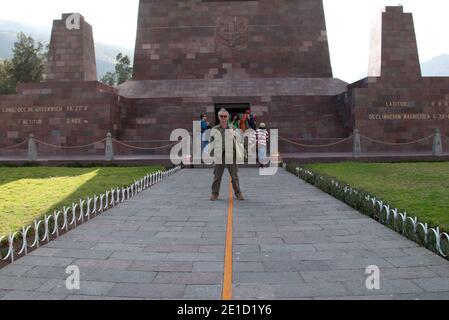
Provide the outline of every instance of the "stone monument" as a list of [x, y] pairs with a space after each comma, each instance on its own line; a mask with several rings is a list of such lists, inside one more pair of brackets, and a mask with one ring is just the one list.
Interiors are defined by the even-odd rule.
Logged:
[[46, 74], [46, 81], [97, 81], [97, 74], [94, 43], [92, 28], [85, 20], [83, 16], [75, 13], [76, 14], [63, 14], [61, 20], [55, 20], [53, 23]]
[[[36, 139], [62, 147], [83, 145], [105, 138], [108, 132], [115, 132], [118, 128], [119, 120], [116, 90], [97, 81], [96, 64], [92, 28], [80, 14], [62, 14], [62, 19], [54, 21], [51, 37], [49, 56], [46, 71], [46, 80], [41, 83], [26, 83], [18, 85], [18, 95], [0, 96], [0, 145], [6, 145], [26, 139], [32, 133]], [[104, 153], [104, 144], [101, 143], [81, 151], [86, 154], [95, 154]], [[63, 152], [70, 154], [70, 150], [59, 150], [39, 145], [40, 154], [59, 154]]]
[[[140, 0], [133, 79], [117, 87], [110, 87], [97, 81], [92, 28], [80, 14], [63, 14], [61, 19], [54, 22], [51, 39], [46, 82], [30, 84], [20, 84], [17, 95], [0, 96], [0, 146], [12, 145], [26, 139], [32, 133], [36, 139], [64, 147], [88, 144], [105, 138], [122, 140], [135, 145], [149, 141], [167, 144], [171, 131], [180, 127], [192, 131], [192, 121], [199, 120], [200, 114], [206, 113], [211, 122], [215, 122], [217, 110], [225, 107], [232, 113], [242, 113], [248, 108], [271, 128], [278, 129], [281, 136], [294, 142], [311, 145], [332, 144], [357, 132], [357, 148], [353, 148], [351, 139], [346, 143], [324, 148], [305, 148], [282, 142], [280, 146], [281, 153], [351, 151], [356, 155], [368, 151], [432, 151], [432, 140], [420, 140], [439, 131], [440, 137], [449, 136], [449, 77], [422, 77], [412, 14], [403, 12], [402, 6], [386, 7], [374, 24], [368, 77], [349, 85], [333, 77], [322, 0], [254, 0], [250, 1], [198, 0]], [[118, 154], [151, 154], [149, 150], [138, 150], [113, 146]], [[84, 153], [104, 153], [104, 143], [99, 143]], [[152, 153], [168, 154], [169, 150], [159, 149]]]
[[326, 142], [326, 138], [345, 138], [352, 129], [346, 126], [342, 102], [338, 95], [346, 91], [346, 83], [332, 77], [326, 26], [322, 1], [310, 0], [206, 1], [186, 1], [168, 0], [163, 2], [155, 0], [140, 0], [133, 80], [119, 86], [118, 92], [124, 99], [128, 117], [123, 127], [124, 139], [131, 140], [166, 139], [173, 128], [192, 128], [192, 120], [198, 120], [201, 113], [207, 113], [209, 119], [215, 122], [217, 111], [225, 106], [231, 113], [241, 113], [248, 108], [272, 128], [279, 128], [282, 135], [295, 139], [306, 139], [321, 138], [310, 143]]

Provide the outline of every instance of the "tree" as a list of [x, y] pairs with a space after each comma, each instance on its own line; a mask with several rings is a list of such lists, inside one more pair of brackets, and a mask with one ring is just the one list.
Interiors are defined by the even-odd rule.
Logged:
[[15, 92], [15, 85], [10, 77], [10, 73], [11, 69], [10, 62], [7, 60], [0, 60], [0, 94], [14, 94]]
[[130, 65], [131, 64], [130, 60], [128, 56], [121, 53], [119, 53], [116, 58], [117, 63], [115, 69], [117, 76], [117, 84], [119, 85], [131, 79], [132, 75], [133, 69]]
[[115, 73], [109, 72], [107, 72], [101, 79], [100, 81], [105, 84], [109, 85], [110, 86], [114, 86], [116, 84], [116, 80]]
[[36, 45], [33, 38], [28, 36], [21, 32], [18, 35], [18, 39], [14, 44], [13, 53], [13, 57], [11, 60], [11, 78], [15, 83], [38, 82], [42, 81], [43, 79], [45, 69], [46, 55], [43, 51], [44, 47], [39, 41]]
[[131, 63], [130, 58], [126, 55], [119, 53], [116, 58], [115, 72], [108, 72], [101, 78], [101, 82], [111, 86], [119, 85], [131, 79], [132, 75], [133, 69], [130, 65]]
[[44, 76], [46, 57], [46, 53], [41, 42], [36, 44], [33, 38], [27, 36], [22, 32], [17, 35], [17, 40], [14, 44], [13, 50], [13, 58], [10, 60], [6, 60], [0, 61], [0, 94], [15, 94], [17, 83], [36, 82], [40, 82]]

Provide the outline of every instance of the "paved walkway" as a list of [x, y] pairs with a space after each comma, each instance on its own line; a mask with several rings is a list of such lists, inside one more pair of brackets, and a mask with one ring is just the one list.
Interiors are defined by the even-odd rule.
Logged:
[[[449, 299], [449, 262], [428, 251], [282, 170], [275, 177], [260, 177], [257, 169], [242, 169], [239, 173], [248, 201], [234, 202], [233, 211], [234, 224], [233, 241], [233, 299], [351, 299], [368, 298], [397, 299], [436, 298]], [[223, 182], [222, 200], [215, 203], [208, 201], [212, 170], [184, 170], [137, 196], [133, 200], [118, 206], [10, 265], [0, 271], [0, 298], [7, 299], [197, 299], [221, 299], [223, 287], [224, 266], [228, 196], [227, 180]], [[69, 264], [79, 266], [81, 273], [81, 290], [69, 291], [65, 288], [66, 268]], [[381, 271], [380, 291], [369, 291], [365, 285], [366, 277], [365, 270], [368, 265], [377, 265]]]

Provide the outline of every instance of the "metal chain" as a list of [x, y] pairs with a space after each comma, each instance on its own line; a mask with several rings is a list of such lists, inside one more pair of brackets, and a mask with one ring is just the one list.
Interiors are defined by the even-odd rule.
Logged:
[[27, 143], [26, 139], [25, 141], [23, 141], [18, 144], [6, 147], [4, 147], [0, 148], [0, 150], [7, 150], [16, 148]]
[[52, 144], [47, 143], [37, 139], [35, 139], [36, 142], [45, 146], [62, 149], [80, 149], [90, 147], [95, 145], [96, 144], [106, 141], [106, 138], [103, 139], [86, 145], [76, 146], [60, 146]]
[[373, 139], [365, 136], [364, 135], [360, 135], [360, 137], [364, 138], [369, 141], [375, 143], [386, 145], [409, 145], [421, 142], [429, 139], [434, 137], [434, 134], [433, 134], [431, 135], [430, 135], [421, 139], [404, 143], [396, 143], [386, 142], [378, 140]]
[[[280, 136], [279, 139], [286, 142], [297, 146], [309, 148], [324, 148], [338, 145], [351, 139], [355, 136], [353, 134], [349, 137], [333, 143], [321, 145], [311, 145], [298, 143], [288, 139]], [[52, 144], [47, 143], [41, 140], [35, 139], [36, 142], [45, 146], [62, 149], [80, 149], [90, 147], [96, 144], [101, 143], [106, 141], [106, 138], [86, 145], [74, 146], [60, 146]], [[429, 139], [434, 137], [434, 134], [424, 137], [424, 138], [409, 142], [403, 143], [394, 143], [386, 142], [370, 138], [364, 135], [360, 135], [361, 138], [364, 138], [369, 141], [375, 143], [387, 145], [409, 145], [421, 142]], [[148, 147], [141, 147], [130, 145], [112, 138], [112, 141], [122, 146], [138, 150], [155, 150], [164, 149], [172, 146], [176, 144], [177, 142], [158, 147], [146, 148]], [[21, 143], [14, 145], [6, 147], [0, 148], [0, 150], [7, 150], [16, 148], [27, 143], [27, 141], [22, 141]], [[449, 136], [443, 135], [443, 137], [449, 139]]]
[[166, 145], [158, 147], [154, 147], [150, 148], [143, 147], [133, 146], [117, 140], [116, 139], [112, 139], [113, 141], [114, 142], [125, 147], [138, 150], [156, 150], [168, 148], [178, 143], [179, 142], [176, 142]]
[[309, 145], [298, 143], [288, 139], [281, 137], [279, 137], [279, 139], [288, 143], [298, 146], [303, 147], [318, 148], [322, 148], [334, 146], [346, 142], [350, 140], [355, 136], [353, 135], [352, 135], [349, 137], [334, 143], [322, 145]]

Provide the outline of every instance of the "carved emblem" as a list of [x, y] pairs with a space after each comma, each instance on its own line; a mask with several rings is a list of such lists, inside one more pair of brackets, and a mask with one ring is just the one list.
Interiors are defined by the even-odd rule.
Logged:
[[220, 48], [226, 47], [232, 49], [243, 49], [247, 46], [248, 38], [249, 23], [248, 18], [239, 16], [234, 16], [232, 17], [224, 17], [218, 19], [217, 24], [216, 31], [216, 35], [217, 47]]

